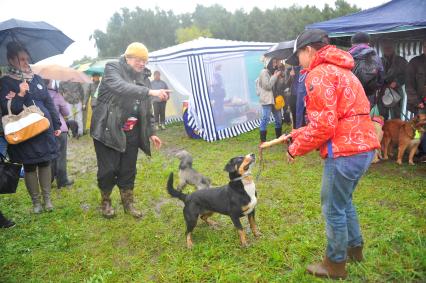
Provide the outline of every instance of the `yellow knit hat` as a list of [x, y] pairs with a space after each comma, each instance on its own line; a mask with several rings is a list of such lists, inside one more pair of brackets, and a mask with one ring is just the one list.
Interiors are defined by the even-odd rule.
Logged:
[[134, 42], [130, 44], [129, 44], [125, 52], [125, 56], [128, 57], [133, 57], [140, 58], [146, 61], [148, 61], [148, 50], [145, 45], [139, 42]]

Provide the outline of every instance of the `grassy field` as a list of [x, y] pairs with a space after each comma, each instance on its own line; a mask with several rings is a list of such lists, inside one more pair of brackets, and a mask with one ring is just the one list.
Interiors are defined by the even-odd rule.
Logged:
[[[145, 213], [144, 219], [138, 221], [123, 213], [117, 189], [113, 194], [113, 204], [118, 213], [116, 219], [108, 220], [101, 218], [99, 208], [100, 196], [96, 184], [96, 164], [92, 142], [88, 137], [70, 141], [69, 172], [76, 182], [72, 189], [55, 190], [53, 194], [55, 212], [32, 216], [30, 200], [22, 181], [16, 194], [0, 196], [0, 209], [18, 224], [15, 228], [0, 231], [0, 282], [321, 282], [305, 273], [306, 264], [322, 259], [325, 247], [324, 222], [320, 213], [320, 183], [323, 163], [316, 152], [297, 160], [293, 165], [285, 164], [282, 147], [275, 147], [264, 154], [265, 166], [256, 185], [258, 193], [257, 222], [263, 235], [259, 240], [249, 236], [250, 246], [244, 249], [239, 247], [238, 237], [228, 216], [215, 215], [212, 219], [220, 223], [219, 229], [215, 230], [200, 222], [194, 232], [194, 249], [185, 249], [184, 224], [181, 203], [167, 196], [165, 186], [169, 171], [177, 173], [178, 161], [173, 156], [178, 149], [185, 149], [193, 154], [195, 168], [211, 178], [215, 186], [227, 183], [227, 176], [223, 170], [225, 163], [232, 157], [257, 151], [258, 130], [235, 138], [213, 143], [188, 139], [183, 132], [182, 125], [177, 124], [159, 133], [166, 145], [150, 159], [140, 154], [135, 192], [138, 207]], [[365, 242], [365, 261], [360, 264], [348, 264], [349, 282], [426, 282], [426, 165], [399, 166], [394, 162], [384, 162], [371, 167], [358, 186], [355, 197]], [[242, 225], [249, 226], [245, 218]]]

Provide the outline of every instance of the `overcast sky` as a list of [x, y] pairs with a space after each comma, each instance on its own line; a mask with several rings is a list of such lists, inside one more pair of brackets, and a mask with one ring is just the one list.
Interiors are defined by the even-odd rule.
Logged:
[[[334, 6], [335, 0], [317, 0], [313, 1], [303, 0], [282, 0], [278, 1], [268, 0], [180, 0], [151, 0], [147, 1], [137, 0], [120, 0], [122, 1], [110, 0], [99, 1], [93, 0], [73, 0], [68, 1], [50, 0], [35, 0], [6, 1], [2, 0], [2, 4], [0, 10], [0, 22], [12, 18], [33, 21], [44, 21], [58, 28], [75, 41], [64, 53], [44, 61], [66, 65], [71, 64], [73, 60], [82, 58], [85, 54], [92, 57], [97, 57], [97, 52], [93, 42], [89, 41], [89, 37], [96, 28], [105, 31], [108, 21], [114, 12], [119, 11], [120, 8], [125, 7], [132, 9], [137, 6], [144, 8], [153, 8], [157, 7], [167, 10], [172, 10], [176, 14], [194, 11], [197, 4], [208, 6], [215, 4], [219, 4], [231, 11], [242, 8], [246, 11], [250, 11], [254, 7], [258, 7], [263, 10], [275, 7], [289, 7], [294, 4], [302, 6], [309, 5], [314, 5], [321, 9], [325, 3]], [[374, 7], [389, 1], [390, 0], [345, 0], [350, 3], [355, 4], [363, 9]]]

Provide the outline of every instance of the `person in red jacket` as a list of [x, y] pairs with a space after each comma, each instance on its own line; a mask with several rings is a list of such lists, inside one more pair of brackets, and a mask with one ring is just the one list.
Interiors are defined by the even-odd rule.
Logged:
[[293, 130], [290, 134], [281, 136], [282, 141], [292, 141], [287, 153], [289, 162], [294, 162], [295, 158], [319, 149], [321, 157], [325, 159], [325, 164], [322, 181], [321, 200], [322, 212], [326, 221], [327, 248], [325, 257], [321, 263], [309, 265], [307, 271], [315, 276], [337, 278], [346, 278], [347, 272], [345, 267], [347, 259], [360, 262], [363, 258], [362, 253], [363, 241], [355, 208], [352, 202], [352, 195], [361, 177], [367, 170], [372, 161], [375, 149], [380, 147], [370, 116], [370, 104], [361, 83], [351, 71], [354, 65], [354, 60], [350, 54], [329, 44], [327, 34], [321, 30], [307, 30], [300, 34], [295, 43], [295, 52], [287, 61], [293, 65], [301, 65], [307, 74], [305, 82], [307, 93], [305, 100], [308, 123], [305, 127]]

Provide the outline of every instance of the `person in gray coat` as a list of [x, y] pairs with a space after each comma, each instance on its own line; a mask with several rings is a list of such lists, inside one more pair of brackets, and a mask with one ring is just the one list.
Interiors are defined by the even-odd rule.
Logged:
[[262, 107], [262, 113], [260, 127], [260, 142], [262, 143], [266, 141], [267, 131], [267, 125], [268, 125], [271, 113], [273, 114], [275, 122], [275, 132], [277, 138], [281, 136], [282, 130], [282, 116], [281, 109], [279, 110], [275, 109], [275, 100], [274, 91], [281, 89], [283, 84], [285, 84], [284, 76], [281, 71], [277, 69], [279, 62], [277, 59], [266, 57], [264, 59], [265, 68], [261, 72], [258, 79], [258, 89], [259, 101]]
[[115, 185], [119, 188], [122, 201], [125, 212], [137, 218], [142, 217], [142, 213], [135, 209], [133, 195], [138, 148], [142, 149], [146, 154], [150, 156], [150, 141], [158, 150], [163, 142], [154, 134], [152, 108], [150, 97], [157, 97], [162, 101], [167, 100], [169, 91], [164, 89], [156, 90], [150, 89], [149, 77], [151, 73], [145, 66], [148, 60], [148, 49], [141, 43], [134, 42], [128, 46], [124, 55], [116, 62], [106, 63], [104, 75], [99, 87], [97, 102], [93, 112], [91, 123], [91, 135], [94, 141], [98, 169], [97, 178], [102, 198], [102, 213], [104, 217], [111, 218], [115, 216], [115, 212], [112, 207], [110, 195]]

